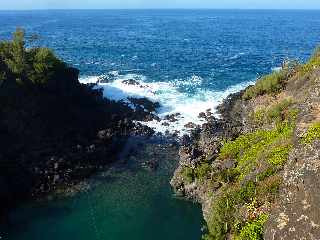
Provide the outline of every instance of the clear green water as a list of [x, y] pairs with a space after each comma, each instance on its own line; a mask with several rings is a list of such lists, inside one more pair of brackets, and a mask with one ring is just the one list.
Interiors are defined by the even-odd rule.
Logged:
[[[169, 183], [170, 178], [176, 165], [176, 160], [165, 150], [154, 151], [148, 154], [140, 153], [138, 157], [131, 157], [127, 165], [115, 167], [92, 179], [89, 183], [93, 186], [89, 191], [80, 193], [73, 197], [41, 203], [24, 206], [16, 210], [11, 216], [11, 224], [9, 233], [4, 234], [2, 239], [19, 240], [51, 240], [55, 239], [94, 240], [146, 240], [180, 240], [195, 240], [200, 239], [202, 220], [200, 207], [192, 203], [174, 198]], [[147, 158], [162, 158], [159, 169], [155, 172], [141, 168], [142, 154]]]

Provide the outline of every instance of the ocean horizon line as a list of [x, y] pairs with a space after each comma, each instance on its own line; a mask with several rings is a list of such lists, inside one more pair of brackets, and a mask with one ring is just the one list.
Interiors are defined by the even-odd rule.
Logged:
[[163, 11], [161, 10], [170, 11], [175, 11], [179, 10], [184, 11], [320, 11], [320, 8], [313, 9], [309, 8], [37, 8], [31, 9], [33, 8], [27, 9], [0, 9], [1, 12], [10, 11]]

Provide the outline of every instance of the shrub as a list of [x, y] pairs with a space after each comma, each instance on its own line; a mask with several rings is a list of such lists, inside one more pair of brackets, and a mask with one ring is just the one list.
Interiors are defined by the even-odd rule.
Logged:
[[16, 78], [21, 80], [23, 77], [24, 72], [25, 74], [27, 64], [26, 61], [25, 41], [24, 40], [25, 34], [24, 30], [18, 28], [14, 34], [13, 35], [13, 39], [11, 43], [9, 45], [8, 43], [3, 45], [4, 48], [7, 48], [6, 56], [3, 56], [4, 60], [11, 72], [17, 76], [18, 77]]
[[[236, 160], [236, 165], [234, 168], [219, 172], [218, 177], [226, 182], [226, 185], [220, 189], [218, 195], [213, 200], [208, 222], [208, 233], [204, 239], [225, 239], [228, 233], [236, 234], [237, 239], [262, 239], [264, 221], [260, 218], [254, 221], [248, 221], [243, 228], [236, 222], [243, 222], [240, 211], [241, 207], [252, 202], [255, 198], [258, 207], [269, 201], [273, 201], [279, 189], [281, 178], [277, 174], [282, 168], [288, 157], [290, 151], [293, 134], [294, 123], [286, 121], [279, 124], [271, 130], [257, 130], [253, 132], [244, 134], [234, 140], [226, 142], [221, 149], [218, 159], [223, 160], [230, 158]], [[232, 177], [232, 181], [229, 181], [229, 173]], [[288, 104], [282, 104], [283, 107]]]
[[275, 167], [271, 166], [270, 165], [267, 169], [259, 173], [256, 178], [259, 182], [264, 180], [269, 177], [275, 174], [277, 170]]
[[320, 139], [320, 122], [316, 122], [318, 123], [314, 123], [308, 130], [304, 136], [303, 135], [302, 142], [305, 144], [311, 144], [314, 140], [319, 139]]
[[255, 124], [260, 126], [265, 124], [269, 124], [273, 123], [280, 124], [285, 121], [290, 122], [295, 122], [297, 115], [299, 112], [299, 110], [294, 108], [289, 108], [292, 106], [293, 102], [291, 98], [286, 98], [279, 102], [274, 104], [269, 107], [265, 108], [260, 108], [255, 111], [251, 114], [251, 118]]
[[184, 167], [182, 171], [182, 176], [184, 180], [188, 183], [192, 183], [194, 179], [194, 174], [193, 169], [192, 169], [188, 167]]
[[206, 239], [214, 239], [221, 240], [225, 239], [226, 234], [230, 231], [233, 224], [235, 220], [234, 215], [235, 209], [235, 205], [238, 201], [237, 202], [238, 193], [237, 189], [230, 188], [221, 194], [214, 202], [210, 211], [208, 222], [208, 228], [209, 232], [206, 236]]
[[236, 181], [240, 175], [240, 173], [238, 169], [236, 168], [232, 168], [230, 169], [226, 169], [220, 172], [219, 175], [219, 180], [220, 180], [227, 183], [231, 183]]
[[212, 206], [208, 221], [208, 226], [209, 232], [206, 237], [208, 239], [225, 239], [226, 234], [231, 231], [234, 231], [235, 222], [237, 221], [236, 213], [238, 212], [238, 207], [239, 205], [251, 202], [254, 197], [256, 190], [256, 186], [254, 182], [251, 181], [241, 187], [239, 186], [229, 186], [226, 190], [222, 192], [220, 196], [216, 198]]
[[[221, 159], [232, 158], [237, 161], [237, 169], [241, 173], [240, 178], [241, 180], [256, 167], [259, 161], [264, 161], [268, 155], [271, 163], [272, 162], [279, 164], [283, 164], [286, 160], [287, 155], [285, 153], [289, 152], [290, 148], [283, 143], [289, 144], [293, 131], [293, 126], [286, 123], [281, 124], [274, 129], [270, 130], [258, 130], [254, 132], [245, 134], [242, 135], [235, 140], [227, 142], [222, 148], [219, 157]], [[278, 157], [275, 153], [282, 153], [282, 155]]]
[[282, 182], [282, 177], [274, 173], [257, 183], [257, 199], [262, 202], [271, 201], [273, 201], [275, 198], [279, 190], [280, 186]]
[[60, 69], [65, 67], [65, 64], [57, 58], [51, 50], [47, 48], [37, 48], [35, 49], [34, 49], [30, 52], [31, 64], [30, 64], [32, 69], [28, 77], [34, 84], [45, 84], [49, 82], [54, 76], [55, 73], [60, 70]]
[[283, 166], [287, 160], [290, 152], [292, 148], [292, 144], [288, 144], [290, 143], [282, 145], [272, 148], [272, 149], [269, 153], [268, 158], [267, 156], [267, 161], [271, 164], [275, 166]]
[[283, 88], [287, 80], [288, 76], [288, 70], [284, 69], [283, 70], [276, 72], [274, 72], [270, 74], [263, 77], [257, 81], [255, 85], [248, 88], [247, 89], [244, 94], [243, 97], [244, 100], [249, 100], [257, 96], [266, 94], [277, 93]]
[[312, 56], [309, 61], [305, 64], [301, 66], [301, 68], [299, 72], [304, 75], [310, 72], [314, 69], [320, 67], [320, 47], [318, 47], [314, 52]]
[[[0, 42], [0, 63], [4, 63], [5, 66], [0, 66], [0, 70], [1, 78], [6, 75], [12, 75], [16, 82], [25, 84], [25, 83], [37, 85], [41, 84], [42, 85], [46, 84], [52, 80], [57, 81], [61, 80], [59, 78], [55, 79], [56, 76], [59, 71], [64, 69], [67, 67], [65, 63], [58, 59], [50, 49], [46, 48], [39, 48], [25, 49], [25, 33], [22, 29], [18, 29], [13, 35], [12, 41], [7, 41]], [[6, 69], [3, 75], [2, 71], [3, 72], [2, 68]]]
[[242, 228], [238, 236], [234, 238], [237, 240], [263, 240], [264, 226], [264, 225], [268, 218], [268, 215], [264, 214], [261, 214], [256, 220], [249, 222]]
[[203, 180], [208, 177], [209, 174], [211, 170], [211, 167], [209, 163], [204, 162], [204, 163], [199, 164], [195, 169], [195, 175], [197, 179], [202, 180]]
[[259, 109], [255, 111], [254, 111], [252, 115], [252, 118], [255, 124], [262, 125], [264, 124], [265, 120], [266, 113], [265, 109]]
[[286, 119], [287, 118], [286, 114], [286, 110], [293, 104], [293, 102], [291, 98], [287, 98], [283, 100], [276, 104], [271, 106], [268, 110], [267, 113], [267, 115], [269, 122], [276, 121], [282, 121]]

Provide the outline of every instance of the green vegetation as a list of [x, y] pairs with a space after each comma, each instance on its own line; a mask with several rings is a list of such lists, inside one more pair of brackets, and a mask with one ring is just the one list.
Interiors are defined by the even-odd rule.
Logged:
[[220, 154], [219, 159], [236, 159], [238, 165], [237, 166], [238, 171], [241, 173], [241, 180], [249, 173], [254, 170], [254, 169], [259, 162], [264, 162], [266, 161], [275, 165], [282, 165], [286, 161], [288, 153], [291, 147], [291, 139], [293, 128], [288, 124], [278, 125], [274, 130], [258, 130], [254, 132], [242, 135], [234, 141], [227, 142], [223, 147]]
[[211, 167], [209, 163], [205, 162], [200, 162], [195, 169], [193, 169], [189, 167], [184, 167], [182, 171], [182, 175], [184, 179], [187, 183], [189, 183], [193, 182], [194, 179], [197, 179], [203, 182], [208, 176], [211, 171]]
[[264, 209], [259, 215], [253, 213], [258, 209], [263, 209], [274, 201], [278, 193], [282, 179], [278, 173], [282, 169], [288, 158], [293, 145], [293, 133], [298, 112], [293, 106], [293, 102], [291, 98], [286, 98], [264, 109], [260, 109], [252, 113], [253, 119], [261, 125], [274, 123], [271, 129], [260, 129], [240, 135], [238, 138], [224, 142], [217, 159], [219, 161], [235, 161], [235, 166], [222, 170], [217, 171], [213, 169], [210, 170], [210, 165], [202, 163], [192, 170], [192, 176], [191, 180], [202, 178], [207, 179], [212, 183], [219, 182], [222, 187], [217, 191], [215, 191], [211, 209], [209, 214], [209, 218], [207, 222], [208, 232], [203, 238], [208, 240], [215, 239], [226, 239], [227, 236], [231, 236], [237, 240], [247, 239], [258, 240], [263, 239], [263, 226], [267, 219], [267, 213]]
[[[292, 101], [284, 101], [270, 107], [264, 115], [275, 117], [276, 124], [274, 128], [270, 130], [258, 130], [248, 133], [240, 135], [237, 139], [224, 143], [218, 158], [221, 162], [230, 159], [236, 160], [236, 167], [213, 174], [212, 181], [222, 181], [223, 186], [215, 195], [207, 224], [208, 228], [208, 234], [204, 236], [204, 239], [225, 239], [229, 235], [238, 240], [247, 239], [258, 240], [263, 239], [263, 226], [267, 219], [267, 213], [263, 211], [259, 216], [252, 213], [257, 209], [264, 209], [263, 206], [270, 205], [276, 198], [282, 179], [278, 174], [287, 160], [292, 147], [293, 132], [295, 125], [295, 119], [288, 109]], [[289, 113], [283, 115], [283, 110]]]
[[293, 103], [292, 99], [288, 98], [287, 98], [276, 104], [271, 106], [268, 110], [267, 113], [267, 117], [269, 121], [282, 121], [287, 118], [286, 114], [288, 114], [287, 109], [288, 111], [288, 107], [292, 105]]
[[194, 173], [192, 168], [188, 167], [184, 167], [182, 171], [182, 176], [185, 182], [186, 181], [188, 183], [192, 183], [194, 179]]
[[263, 214], [260, 216], [255, 220], [251, 222], [248, 222], [241, 230], [239, 234], [235, 239], [238, 240], [258, 240], [263, 239], [263, 229], [264, 225], [268, 218], [268, 215], [264, 214]]
[[260, 126], [264, 124], [266, 121], [265, 119], [267, 114], [266, 113], [266, 109], [264, 108], [260, 108], [262, 109], [258, 109], [252, 113], [251, 117], [254, 123]]
[[284, 62], [281, 70], [279, 71], [275, 71], [257, 80], [256, 84], [246, 89], [245, 94], [244, 92], [243, 99], [245, 100], [249, 100], [258, 96], [266, 94], [276, 94], [280, 92], [286, 85], [288, 81], [297, 71], [301, 66], [298, 61], [294, 60], [289, 60], [291, 61], [286, 61]]
[[263, 77], [257, 81], [255, 85], [248, 88], [245, 92], [243, 96], [244, 101], [245, 100], [249, 100], [257, 96], [267, 94], [274, 94], [279, 92], [284, 87], [286, 82], [288, 78], [288, 71], [287, 69], [283, 69], [283, 70], [275, 72], [273, 72], [270, 74]]
[[208, 175], [211, 171], [211, 167], [209, 163], [204, 162], [200, 164], [196, 167], [195, 172], [195, 177], [198, 179], [203, 180], [208, 177]]
[[25, 33], [22, 29], [18, 29], [13, 35], [13, 40], [0, 42], [0, 80], [15, 81], [20, 84], [28, 85], [32, 84], [37, 85], [56, 84], [58, 74], [67, 68], [66, 64], [59, 60], [50, 49], [44, 48], [37, 48], [27, 49], [25, 45]]
[[[244, 239], [235, 237], [238, 235], [242, 237], [251, 234], [258, 234], [257, 230], [253, 229], [253, 233], [248, 231], [252, 229], [245, 226], [249, 223], [244, 221], [243, 222], [240, 209], [243, 209], [243, 206], [247, 206], [247, 212], [254, 212], [257, 207], [262, 203], [256, 203], [255, 197], [260, 193], [261, 189], [258, 184], [252, 181], [248, 181], [244, 186], [236, 185], [226, 186], [219, 197], [215, 199], [210, 214], [210, 218], [208, 219], [208, 223], [209, 233], [203, 237], [208, 240], [215, 239], [225, 239], [227, 234], [232, 234], [235, 239]], [[255, 218], [252, 222], [260, 220]], [[258, 239], [263, 239], [261, 238], [255, 238]]]
[[318, 68], [320, 67], [320, 47], [318, 47], [315, 51], [313, 55], [309, 61], [306, 64], [302, 65], [299, 71], [300, 73], [304, 75], [312, 71], [313, 69]]
[[[264, 226], [268, 218], [268, 212], [278, 195], [282, 179], [280, 173], [288, 159], [293, 146], [294, 131], [299, 110], [295, 107], [296, 102], [291, 98], [273, 98], [278, 101], [268, 106], [261, 106], [250, 113], [252, 126], [255, 130], [242, 134], [235, 139], [223, 141], [218, 157], [215, 161], [222, 162], [222, 168], [213, 169], [211, 165], [202, 163], [192, 170], [192, 177], [188, 176], [190, 181], [199, 180], [206, 180], [209, 191], [208, 195], [212, 200], [207, 221], [207, 234], [202, 237], [206, 240], [234, 239], [239, 240], [263, 240]], [[265, 94], [278, 94], [285, 86], [288, 80], [297, 71], [297, 65], [289, 65], [279, 72], [275, 72], [259, 80], [256, 85], [247, 89], [243, 97], [246, 100]], [[303, 139], [304, 143], [309, 143], [320, 136], [320, 122], [311, 127]], [[310, 61], [314, 63], [315, 59]]]
[[320, 47], [315, 50], [313, 55], [307, 63], [301, 65], [294, 61], [292, 62], [288, 62], [284, 68], [280, 71], [274, 72], [259, 79], [254, 86], [248, 87], [243, 96], [243, 100], [249, 100], [258, 96], [266, 94], [276, 94], [280, 92], [285, 86], [288, 80], [292, 74], [296, 71], [300, 74], [304, 75], [311, 72], [314, 69], [320, 67]]
[[292, 144], [287, 142], [284, 142], [283, 144], [272, 148], [270, 152], [269, 150], [269, 154], [267, 157], [267, 161], [274, 166], [283, 166], [287, 160], [290, 152], [292, 148]]
[[54, 77], [54, 73], [55, 73], [57, 69], [63, 69], [65, 66], [65, 64], [56, 58], [54, 54], [50, 49], [46, 48], [36, 48], [38, 49], [33, 49], [30, 53], [31, 63], [32, 61], [31, 71], [29, 75], [29, 79], [35, 84], [45, 84], [49, 82]]
[[276, 124], [286, 120], [287, 119], [290, 121], [294, 121], [298, 113], [297, 109], [291, 107], [294, 103], [292, 99], [290, 98], [285, 98], [285, 99], [266, 108], [260, 108], [253, 112], [251, 117], [254, 123], [258, 125], [259, 126], [266, 124], [276, 123]]
[[0, 47], [1, 56], [2, 60], [6, 63], [9, 69], [10, 70], [19, 77], [20, 77], [24, 74], [27, 67], [25, 45], [24, 37], [25, 35], [24, 31], [20, 29], [16, 29], [18, 30], [13, 34], [13, 40], [10, 44], [10, 42], [3, 43]]
[[263, 178], [257, 179], [257, 184], [256, 199], [258, 199], [260, 205], [261, 204], [265, 204], [271, 202], [273, 202], [277, 196], [279, 188], [282, 182], [282, 177], [276, 174], [280, 170], [278, 169], [277, 169], [273, 168], [273, 170], [269, 172], [269, 169], [264, 172], [261, 174], [265, 174], [265, 178]]
[[320, 139], [320, 122], [316, 122], [318, 123], [314, 123], [308, 130], [304, 136], [303, 135], [302, 142], [305, 144], [311, 144], [314, 140], [319, 139]]
[[[314, 69], [320, 68], [320, 47], [306, 64], [301, 65], [296, 62], [288, 62], [281, 71], [272, 73], [259, 79], [255, 85], [247, 88], [243, 96], [243, 100], [249, 100], [262, 95], [269, 94], [265, 98], [250, 102], [247, 107], [256, 106], [249, 116], [249, 127], [250, 131], [242, 134], [235, 139], [230, 139], [221, 143], [222, 147], [216, 160], [218, 164], [212, 164], [213, 169], [206, 169], [201, 176], [207, 179], [208, 195], [211, 199], [211, 203], [207, 218], [207, 233], [202, 239], [209, 240], [221, 240], [225, 239], [244, 240], [263, 240], [264, 226], [268, 218], [268, 214], [274, 202], [278, 196], [283, 179], [280, 173], [288, 159], [294, 143], [294, 132], [299, 111], [299, 102], [292, 101], [294, 98], [284, 98], [279, 94], [286, 86], [289, 80], [293, 78], [293, 87], [300, 81], [306, 81], [306, 77], [295, 78], [302, 74], [312, 73]], [[317, 139], [320, 139], [320, 122], [315, 122], [301, 139], [302, 144], [310, 144]], [[199, 178], [196, 174], [198, 166], [193, 171], [193, 180]], [[292, 87], [287, 89], [290, 96]], [[269, 100], [277, 101], [268, 105]], [[219, 188], [210, 188], [211, 184]], [[257, 104], [263, 104], [259, 108]]]

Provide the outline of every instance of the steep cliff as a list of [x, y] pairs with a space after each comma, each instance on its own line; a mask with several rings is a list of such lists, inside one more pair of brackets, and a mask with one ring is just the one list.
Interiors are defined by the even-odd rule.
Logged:
[[171, 182], [177, 193], [202, 204], [204, 216], [207, 224], [203, 239], [318, 239], [320, 235], [320, 203], [319, 184], [320, 174], [319, 170], [320, 162], [319, 150], [320, 135], [320, 52], [318, 49], [306, 64], [300, 64], [296, 62], [286, 62], [281, 71], [265, 76], [258, 80], [256, 84], [237, 94], [231, 95], [219, 108], [220, 118], [212, 120], [193, 133], [191, 139], [186, 139], [180, 150], [180, 164]]

